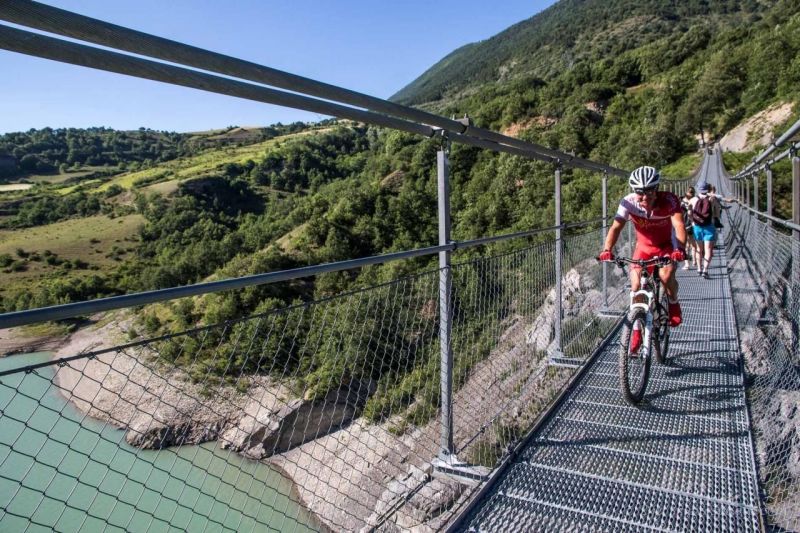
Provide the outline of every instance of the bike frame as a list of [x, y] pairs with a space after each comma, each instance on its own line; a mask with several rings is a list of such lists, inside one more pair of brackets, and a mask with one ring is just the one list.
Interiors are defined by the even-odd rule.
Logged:
[[[630, 292], [629, 310], [641, 309], [646, 312], [645, 330], [643, 332], [643, 344], [648, 347], [647, 357], [649, 357], [654, 318], [654, 309], [657, 301], [660, 296], [661, 281], [658, 269], [672, 262], [668, 256], [656, 257], [646, 260], [638, 260], [621, 257], [611, 260], [621, 268], [627, 263], [641, 267], [640, 280], [640, 290]], [[649, 273], [647, 267], [654, 266], [653, 274]]]
[[[643, 267], [640, 276], [641, 281], [639, 290], [631, 292], [629, 309], [632, 310], [639, 308], [646, 312], [645, 328], [643, 332], [643, 342], [647, 349], [647, 357], [650, 356], [651, 339], [652, 335], [654, 318], [654, 310], [658, 295], [660, 280], [656, 270], [653, 274], [649, 274]], [[637, 302], [637, 296], [641, 297]], [[641, 301], [643, 297], [647, 301]]]

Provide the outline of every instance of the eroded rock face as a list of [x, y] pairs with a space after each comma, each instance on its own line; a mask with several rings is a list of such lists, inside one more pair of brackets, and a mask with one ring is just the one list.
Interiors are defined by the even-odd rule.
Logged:
[[774, 390], [768, 397], [762, 398], [762, 405], [752, 414], [756, 432], [756, 454], [760, 467], [759, 472], [763, 485], [766, 489], [767, 510], [770, 522], [786, 530], [796, 530], [799, 525], [797, 511], [800, 505], [800, 492], [797, 488], [800, 484], [800, 391]]
[[[584, 266], [570, 269], [562, 278], [561, 305], [564, 319], [575, 317], [585, 313], [595, 313], [602, 307], [603, 301], [602, 292], [596, 289], [596, 278], [591, 275], [581, 275], [579, 269], [588, 271], [590, 267]], [[526, 336], [526, 342], [536, 350], [541, 351], [549, 350], [553, 341], [554, 332], [556, 288], [552, 288], [549, 292]]]
[[[437, 531], [436, 525], [430, 519], [438, 516], [451, 507], [465, 491], [465, 486], [452, 480], [431, 477], [429, 473], [411, 465], [407, 472], [390, 481], [378, 500], [373, 513], [367, 520], [367, 525], [360, 531], [367, 532], [377, 528], [381, 531], [411, 531], [420, 533]], [[396, 509], [399, 503], [404, 503]]]
[[743, 354], [746, 373], [751, 376], [762, 376], [767, 374], [770, 370], [771, 366], [767, 357], [764, 348], [766, 342], [766, 338], [764, 334], [759, 328], [753, 327], [746, 327], [741, 329], [739, 334], [740, 340], [740, 347]]
[[240, 415], [243, 405], [242, 396], [229, 388], [219, 388], [213, 398], [200, 385], [192, 384], [178, 371], [163, 376], [155, 367], [125, 353], [112, 351], [89, 360], [81, 359], [58, 369], [55, 379], [65, 397], [81, 410], [96, 418], [126, 430], [126, 440], [133, 446], [158, 449], [180, 444], [196, 444], [216, 440], [225, 427]]
[[126, 434], [126, 441], [133, 446], [151, 449], [160, 449], [172, 446], [191, 444], [198, 444], [215, 440], [219, 437], [225, 421], [221, 420], [212, 421], [208, 424], [200, 423], [196, 420], [187, 419], [183, 421], [162, 425], [147, 424], [152, 427], [137, 428], [131, 427]]
[[273, 405], [278, 409], [271, 411], [265, 410], [258, 419], [246, 414], [241, 421], [245, 427], [238, 425], [230, 431], [226, 433], [223, 446], [239, 451], [251, 458], [260, 459], [284, 452], [337, 430], [354, 419], [360, 412], [367, 399], [376, 390], [376, 382], [370, 380], [348, 383], [328, 392], [326, 396], [320, 400], [312, 401], [296, 398], [282, 404]]
[[767, 398], [763, 409], [759, 409], [755, 422], [756, 428], [767, 444], [758, 450], [759, 459], [769, 472], [776, 471], [781, 471], [792, 477], [795, 482], [800, 480], [800, 408], [800, 391], [777, 390]]

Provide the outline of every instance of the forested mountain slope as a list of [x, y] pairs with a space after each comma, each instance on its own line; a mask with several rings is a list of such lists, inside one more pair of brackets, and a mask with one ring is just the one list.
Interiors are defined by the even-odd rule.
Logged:
[[419, 105], [444, 114], [469, 114], [481, 127], [527, 129], [523, 135], [545, 144], [624, 166], [646, 161], [658, 165], [666, 164], [694, 146], [693, 136], [702, 132], [718, 135], [776, 100], [796, 100], [800, 69], [800, 23], [797, 0], [704, 2], [700, 1], [563, 0], [538, 15], [516, 25], [490, 39], [453, 52], [392, 98], [398, 102]]
[[[280, 269], [432, 245], [436, 242], [435, 140], [339, 121], [322, 124], [269, 128], [256, 137], [239, 136], [221, 147], [177, 134], [99, 130], [36, 130], [0, 137], [0, 150], [50, 171], [64, 165], [76, 174], [63, 183], [48, 183], [50, 176], [36, 176], [31, 190], [4, 194], [0, 209], [0, 266], [3, 270], [0, 307], [10, 310]], [[486, 41], [455, 52], [397, 95], [397, 100], [416, 103], [447, 115], [469, 113], [475, 123], [626, 168], [646, 163], [662, 167], [675, 177], [686, 177], [696, 160], [697, 136], [722, 134], [742, 119], [776, 101], [797, 102], [800, 85], [800, 21], [796, 0], [685, 2], [614, 0], [563, 0], [541, 14]], [[552, 225], [552, 168], [547, 164], [455, 145], [451, 154], [454, 239], [463, 239]], [[313, 283], [254, 291], [243, 300], [241, 295], [217, 296], [196, 309], [181, 307], [180, 323], [225, 319], [302, 298], [307, 299], [429, 267], [426, 259], [346, 274], [322, 276]], [[566, 171], [564, 178], [564, 220], [591, 219], [600, 213], [599, 179], [585, 171]], [[32, 235], [40, 229], [70, 236], [60, 248]], [[86, 232], [70, 232], [74, 220], [91, 220]], [[612, 180], [612, 197], [626, 187], [622, 180]], [[83, 163], [101, 167], [82, 176]]]
[[[486, 84], [514, 80], [520, 78], [550, 80], [579, 63], [608, 60], [626, 52], [657, 41], [671, 42], [674, 46], [662, 54], [659, 61], [643, 66], [647, 72], [634, 76], [651, 75], [678, 64], [692, 52], [705, 46], [712, 34], [726, 28], [746, 26], [757, 20], [772, 1], [736, 0], [709, 2], [701, 0], [688, 0], [677, 2], [670, 0], [563, 0], [525, 21], [515, 24], [492, 38], [457, 49], [393, 96], [391, 100], [410, 105], [423, 104], [468, 91]], [[694, 31], [688, 40], [684, 35], [691, 27]]]

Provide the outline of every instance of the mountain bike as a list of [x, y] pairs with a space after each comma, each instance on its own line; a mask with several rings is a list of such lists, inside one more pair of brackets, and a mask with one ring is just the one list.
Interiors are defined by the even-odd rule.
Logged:
[[[631, 293], [631, 301], [621, 337], [619, 364], [620, 381], [623, 397], [630, 403], [634, 405], [642, 401], [649, 378], [652, 354], [660, 364], [668, 364], [669, 332], [668, 297], [663, 289], [659, 274], [659, 268], [672, 263], [670, 257], [657, 257], [646, 260], [637, 260], [621, 257], [611, 260], [624, 270], [626, 263], [641, 267], [640, 282], [640, 290]], [[642, 332], [642, 343], [637, 352], [631, 353], [631, 334], [635, 327]]]

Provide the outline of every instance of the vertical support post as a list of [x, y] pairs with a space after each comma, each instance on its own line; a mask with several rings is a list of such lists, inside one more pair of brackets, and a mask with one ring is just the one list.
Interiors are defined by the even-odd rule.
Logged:
[[759, 211], [759, 186], [758, 173], [754, 171], [753, 178], [753, 207], [755, 211]]
[[555, 208], [555, 290], [554, 313], [554, 346], [551, 357], [558, 357], [562, 355], [562, 331], [561, 327], [562, 317], [562, 253], [563, 249], [562, 234], [561, 191], [561, 176], [562, 168], [560, 162], [558, 162], [554, 173], [555, 189], [554, 194]]
[[[792, 219], [794, 224], [800, 225], [800, 158], [795, 154], [792, 158]], [[800, 231], [793, 230], [793, 236], [795, 241], [800, 242]]]
[[[766, 212], [768, 216], [773, 216], [773, 174], [771, 169], [768, 164], [765, 169], [766, 177]], [[768, 219], [768, 224], [772, 227], [772, 221]]]
[[[796, 313], [797, 308], [800, 297], [798, 293], [798, 286], [800, 286], [800, 231], [792, 230], [792, 261], [791, 280], [789, 285], [791, 292], [794, 311]], [[792, 220], [794, 224], [800, 225], [800, 158], [796, 154], [793, 147], [791, 163], [792, 167]], [[798, 348], [798, 337], [800, 337], [800, 329], [796, 318], [792, 328], [794, 337], [792, 345], [793, 350], [796, 352]]]
[[[451, 279], [451, 251], [441, 251], [439, 255], [439, 299], [440, 321], [439, 332], [441, 364], [440, 369], [441, 402], [442, 416], [440, 457], [446, 461], [454, 452], [453, 442], [452, 394], [453, 386], [453, 359], [451, 339], [452, 326], [451, 299], [452, 284]], [[439, 226], [439, 245], [445, 245], [450, 244], [450, 217], [448, 140], [445, 135], [443, 146], [437, 153], [438, 216]]]
[[[602, 178], [602, 225], [601, 246], [604, 244], [606, 236], [608, 232], [608, 208], [607, 195], [608, 173], [604, 171]], [[604, 261], [602, 264], [602, 292], [603, 304], [602, 308], [604, 311], [608, 309], [607, 278], [607, 270], [608, 264]]]
[[746, 186], [745, 197], [746, 204], [748, 207], [752, 207], [750, 199], [750, 181], [745, 178], [745, 188]]

